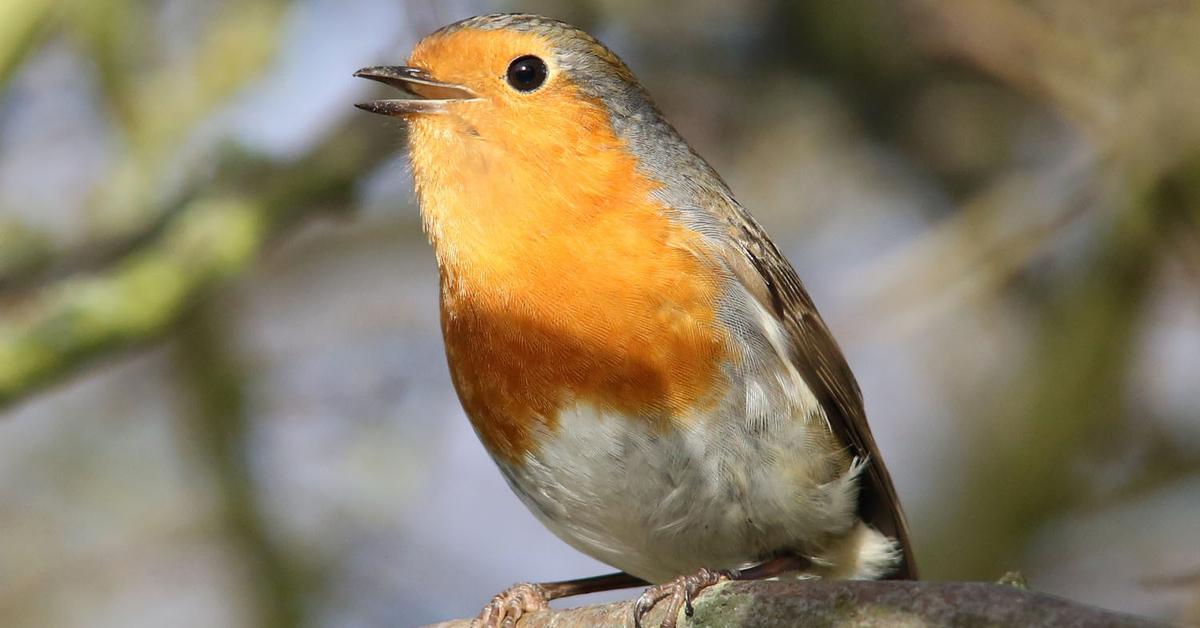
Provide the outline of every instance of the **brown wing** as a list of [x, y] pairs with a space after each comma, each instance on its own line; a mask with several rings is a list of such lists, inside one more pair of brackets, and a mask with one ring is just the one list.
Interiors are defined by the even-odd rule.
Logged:
[[853, 448], [854, 455], [868, 461], [859, 499], [859, 515], [865, 522], [898, 541], [903, 551], [902, 563], [892, 579], [918, 579], [906, 520], [892, 481], [868, 425], [859, 387], [844, 357], [792, 266], [778, 250], [752, 216], [734, 202], [727, 217], [731, 224], [733, 239], [741, 249], [740, 253], [748, 264], [733, 264], [733, 271], [740, 275], [748, 290], [782, 322], [789, 336], [792, 361], [825, 410], [830, 426], [842, 442]]

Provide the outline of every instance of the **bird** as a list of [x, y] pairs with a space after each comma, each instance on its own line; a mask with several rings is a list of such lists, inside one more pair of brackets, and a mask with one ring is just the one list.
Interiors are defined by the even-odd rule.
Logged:
[[439, 269], [441, 330], [452, 384], [474, 430], [512, 490], [542, 524], [570, 546], [621, 571], [586, 579], [516, 585], [488, 601], [474, 621], [479, 626], [509, 625], [561, 596], [646, 585], [633, 610], [637, 626], [660, 602], [668, 605], [663, 626], [673, 626], [703, 590], [724, 581], [796, 574], [803, 577], [916, 579], [918, 575], [903, 509], [867, 422], [860, 388], [836, 341], [792, 266], [712, 167], [674, 130], [624, 61], [591, 35], [562, 21], [530, 14], [488, 14], [457, 21], [419, 40], [403, 66], [367, 66], [354, 75], [400, 89], [399, 97], [358, 103], [360, 110], [404, 119], [416, 198]]

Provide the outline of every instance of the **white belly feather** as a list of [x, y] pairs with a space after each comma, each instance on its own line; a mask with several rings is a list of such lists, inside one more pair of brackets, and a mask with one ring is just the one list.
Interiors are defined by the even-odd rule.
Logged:
[[811, 451], [809, 429], [826, 429], [821, 422], [792, 421], [756, 438], [734, 435], [721, 426], [745, 421], [696, 420], [683, 428], [661, 433], [647, 422], [601, 413], [585, 406], [560, 413], [558, 429], [519, 465], [500, 465], [516, 493], [550, 530], [580, 551], [643, 579], [659, 582], [703, 568], [739, 567], [787, 550], [821, 553], [820, 543], [845, 535], [855, 523], [856, 468], [829, 481], [818, 481], [826, 463], [819, 451]]
[[830, 577], [877, 578], [892, 568], [900, 558], [894, 542], [857, 520], [857, 475], [864, 460], [848, 465], [845, 451], [833, 440], [823, 410], [789, 359], [779, 323], [757, 302], [741, 291], [730, 294], [723, 307], [741, 310], [740, 320], [756, 320], [760, 325], [738, 328], [737, 340], [745, 353], [729, 376], [730, 389], [722, 402], [693, 416], [678, 417], [668, 429], [645, 417], [627, 417], [580, 403], [559, 411], [556, 428], [534, 436], [538, 445], [517, 464], [500, 462], [501, 471], [520, 498], [551, 531], [575, 548], [603, 562], [648, 581], [660, 582], [704, 568], [737, 568], [791, 551], [814, 559], [816, 573]]

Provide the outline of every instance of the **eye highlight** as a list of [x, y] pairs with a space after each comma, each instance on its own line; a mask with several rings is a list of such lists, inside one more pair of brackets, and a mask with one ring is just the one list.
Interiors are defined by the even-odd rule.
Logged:
[[541, 86], [547, 78], [548, 70], [544, 61], [535, 55], [526, 55], [517, 58], [510, 63], [507, 72], [507, 81], [510, 86], [520, 92], [531, 92]]

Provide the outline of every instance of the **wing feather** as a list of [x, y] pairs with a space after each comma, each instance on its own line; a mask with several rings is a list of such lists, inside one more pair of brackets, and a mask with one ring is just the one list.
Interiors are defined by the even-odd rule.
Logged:
[[725, 252], [727, 264], [749, 292], [776, 317], [788, 334], [791, 360], [825, 411], [830, 427], [838, 438], [851, 449], [856, 457], [866, 462], [859, 499], [859, 515], [866, 522], [898, 542], [902, 551], [902, 561], [893, 578], [914, 579], [918, 577], [906, 520], [890, 475], [884, 463], [867, 422], [860, 389], [841, 351], [795, 271], [751, 215], [735, 202], [730, 202], [730, 209], [726, 214], [733, 237], [722, 240], [733, 245]]

